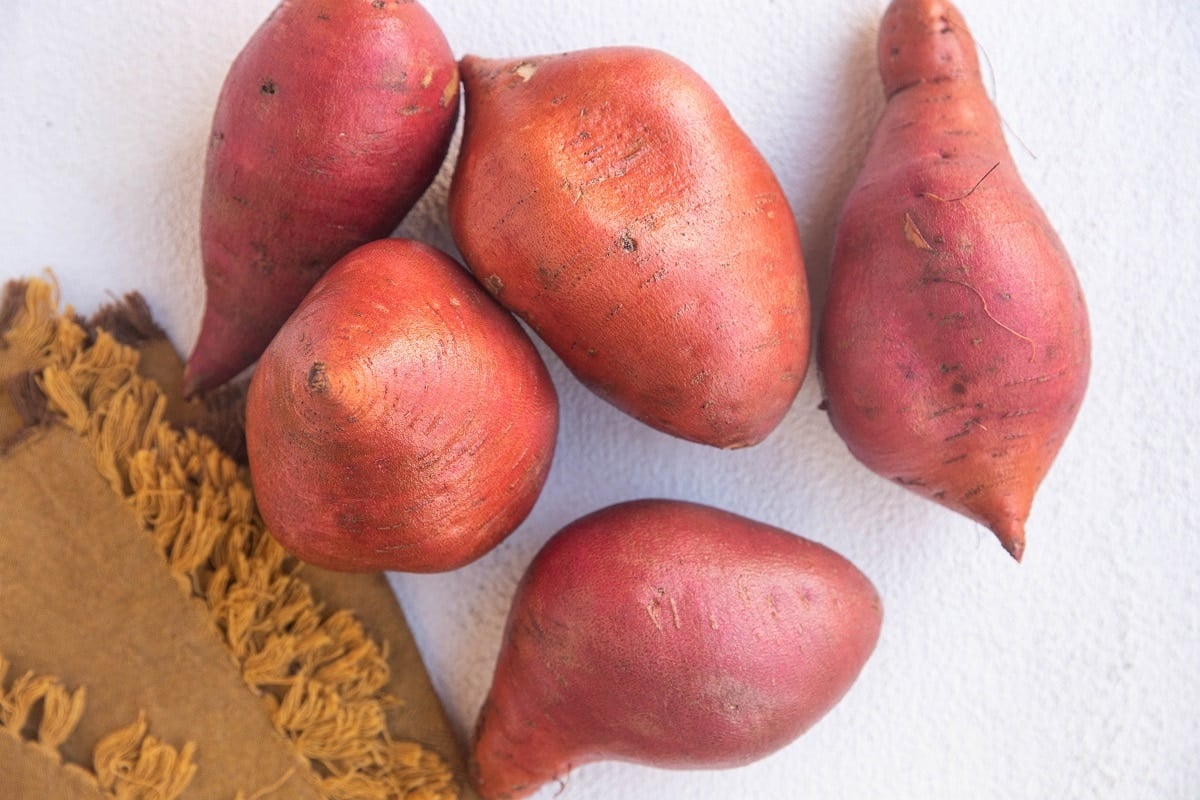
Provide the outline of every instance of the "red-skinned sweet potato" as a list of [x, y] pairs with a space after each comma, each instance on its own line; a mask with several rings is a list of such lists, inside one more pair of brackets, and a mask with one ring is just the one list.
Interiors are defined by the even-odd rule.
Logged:
[[249, 40], [232, 65], [217, 102], [207, 156], [201, 206], [201, 250], [207, 299], [200, 332], [185, 368], [185, 391], [190, 394], [221, 385], [251, 365], [320, 275], [354, 247], [390, 234], [429, 186], [443, 162], [457, 120], [459, 79], [455, 58], [438, 25], [419, 3], [407, 0], [284, 0]]
[[361, 246], [340, 260], [323, 276], [267, 348], [252, 376], [246, 404], [246, 439], [252, 482], [264, 521], [283, 547], [304, 561], [335, 570], [432, 572], [456, 568], [485, 554], [523, 521], [538, 497], [550, 467], [557, 429], [557, 397], [544, 363], [517, 321], [480, 289], [468, 273], [445, 254], [413, 240], [387, 239]]
[[959, 12], [945, 0], [894, 0], [882, 18], [877, 57], [888, 102], [860, 174], [845, 203], [835, 239], [829, 291], [819, 332], [818, 363], [829, 418], [854, 455], [875, 472], [987, 525], [1017, 560], [1024, 554], [1026, 522], [1035, 492], [1073, 423], [1085, 393], [1090, 363], [1090, 334], [1084, 296], [1069, 257], [1046, 216], [1016, 172], [997, 113], [981, 81], [974, 42]]
[[602, 759], [631, 761], [667, 768], [719, 768], [746, 764], [781, 748], [810, 727], [844, 696], [875, 647], [882, 622], [881, 602], [872, 584], [850, 562], [827, 548], [784, 531], [707, 506], [670, 500], [641, 500], [611, 506], [574, 522], [551, 538], [531, 563], [514, 596], [490, 691], [480, 713], [471, 753], [473, 779], [485, 800], [523, 798], [577, 766]]
[[752, 446], [773, 430], [788, 411], [805, 375], [809, 351], [809, 302], [799, 238], [789, 203], [769, 166], [711, 88], [695, 72], [673, 57], [650, 49], [618, 47], [507, 61], [467, 57], [461, 61], [465, 101], [464, 136], [449, 196], [451, 232], [469, 267], [498, 300], [523, 318], [584, 384], [625, 412], [658, 429], [686, 439], [722, 447]]

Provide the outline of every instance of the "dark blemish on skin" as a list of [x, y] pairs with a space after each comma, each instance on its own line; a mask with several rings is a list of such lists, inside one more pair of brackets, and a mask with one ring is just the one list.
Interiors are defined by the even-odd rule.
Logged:
[[967, 453], [961, 453], [961, 454], [954, 456], [943, 461], [943, 465], [948, 465], [963, 461], [967, 458]]
[[637, 241], [632, 237], [628, 231], [624, 231], [618, 239], [618, 243], [621, 249], [626, 252], [635, 252], [637, 249]]
[[501, 293], [504, 287], [503, 281], [498, 275], [492, 274], [486, 280], [486, 286], [492, 294], [497, 295]]
[[925, 482], [919, 478], [906, 478], [902, 476], [895, 476], [894, 481], [900, 485], [905, 486], [924, 486]]
[[950, 387], [952, 392], [957, 395], [961, 395], [965, 394], [967, 390], [965, 385], [961, 382], [956, 381]]
[[361, 514], [351, 511], [346, 512], [342, 512], [337, 515], [337, 523], [340, 530], [352, 534], [359, 533], [363, 525], [364, 520]]
[[252, 242], [251, 245], [255, 254], [254, 265], [260, 272], [263, 276], [269, 276], [274, 272], [275, 265], [269, 253], [268, 247], [264, 243], [258, 242]]
[[372, 7], [376, 9], [381, 9], [385, 8], [386, 4], [386, 0], [373, 0]]
[[543, 288], [549, 291], [556, 290], [561, 280], [562, 274], [567, 268], [565, 265], [558, 270], [554, 270], [544, 264], [539, 264], [536, 269], [536, 276], [539, 283]]
[[260, 94], [272, 95], [276, 94], [277, 86], [273, 80], [267, 79], [260, 87]]
[[326, 371], [326, 365], [322, 362], [315, 362], [311, 366], [306, 379], [306, 383], [310, 392], [316, 394], [322, 394], [328, 391], [330, 387]]
[[935, 419], [963, 409], [964, 405], [960, 403], [941, 408], [934, 411], [929, 414], [929, 419]]

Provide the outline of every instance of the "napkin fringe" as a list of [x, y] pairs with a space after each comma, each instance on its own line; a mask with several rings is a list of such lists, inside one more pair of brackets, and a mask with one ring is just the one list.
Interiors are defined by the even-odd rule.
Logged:
[[[104, 310], [103, 328], [77, 318], [69, 306], [60, 312], [58, 289], [51, 277], [10, 283], [0, 304], [0, 346], [19, 347], [41, 367], [33, 379], [50, 412], [87, 441], [99, 471], [144, 526], [180, 588], [204, 604], [250, 689], [261, 697], [276, 728], [308, 762], [323, 795], [330, 800], [449, 800], [458, 796], [451, 770], [439, 755], [417, 743], [393, 741], [387, 730], [386, 713], [399, 702], [384, 691], [390, 673], [385, 651], [348, 611], [327, 612], [317, 603], [295, 560], [268, 534], [257, 511], [244, 467], [231, 458], [210, 438], [191, 429], [177, 430], [165, 420], [166, 397], [154, 382], [137, 374], [139, 351], [119, 341], [108, 329], [141, 338], [162, 335], [136, 294]], [[144, 757], [147, 771], [161, 776], [167, 789], [186, 782], [195, 768], [188, 745], [177, 751], [148, 737], [141, 719], [114, 735], [121, 754], [130, 754], [137, 739], [137, 762], [117, 761], [126, 775], [136, 773]]]

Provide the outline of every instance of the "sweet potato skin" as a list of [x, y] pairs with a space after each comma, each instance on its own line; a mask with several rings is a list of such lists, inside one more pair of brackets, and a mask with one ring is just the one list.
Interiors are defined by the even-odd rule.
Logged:
[[485, 799], [525, 797], [580, 764], [603, 759], [624, 760], [670, 768], [718, 768], [745, 764], [788, 744], [827, 712], [852, 685], [877, 642], [882, 616], [880, 598], [867, 578], [845, 559], [825, 547], [770, 526], [710, 507], [672, 500], [639, 500], [612, 506], [577, 520], [552, 537], [533, 560], [515, 593], [491, 689], [481, 711], [472, 746], [472, 776]]
[[352, 250], [323, 276], [269, 346], [252, 375], [246, 405], [246, 439], [252, 482], [264, 521], [283, 547], [302, 560], [333, 570], [434, 572], [460, 567], [490, 550], [524, 520], [540, 493], [551, 464], [558, 422], [556, 392], [539, 354], [516, 320], [483, 292], [464, 269], [440, 251], [412, 240], [388, 239]]
[[860, 174], [845, 203], [835, 238], [830, 285], [818, 338], [818, 368], [830, 420], [853, 454], [873, 471], [988, 526], [1018, 561], [1024, 552], [1024, 528], [1036, 490], [1064, 441], [1083, 400], [1090, 367], [1090, 334], [1084, 295], [1068, 254], [1040, 206], [1019, 177], [1004, 138], [1000, 120], [981, 80], [974, 42], [958, 10], [943, 0], [894, 0], [883, 17], [878, 42], [880, 72], [888, 101]]
[[249, 40], [232, 65], [217, 101], [207, 155], [201, 203], [201, 250], [207, 299], [200, 332], [186, 367], [185, 388], [189, 394], [219, 386], [251, 365], [320, 275], [354, 247], [390, 234], [429, 186], [443, 161], [458, 117], [459, 81], [456, 61], [442, 31], [419, 3], [363, 0], [284, 0]]
[[465, 96], [464, 136], [448, 200], [453, 236], [469, 267], [496, 298], [524, 319], [586, 386], [630, 415], [672, 435], [720, 447], [747, 446], [761, 441], [787, 413], [803, 380], [809, 356], [809, 299], [799, 238], [789, 204], [773, 172], [711, 88], [687, 66], [660, 51], [619, 46], [507, 61], [468, 56], [460, 62]]

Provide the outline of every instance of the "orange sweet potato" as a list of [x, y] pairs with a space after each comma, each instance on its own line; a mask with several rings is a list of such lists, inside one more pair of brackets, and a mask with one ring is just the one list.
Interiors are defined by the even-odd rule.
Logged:
[[806, 372], [809, 349], [809, 299], [799, 239], [790, 206], [772, 170], [711, 88], [695, 72], [673, 57], [649, 49], [618, 47], [507, 61], [467, 57], [461, 61], [465, 101], [464, 136], [449, 196], [451, 232], [470, 269], [498, 300], [524, 319], [585, 385], [624, 411], [658, 429], [683, 438], [720, 447], [752, 446], [773, 430], [789, 409]]
[[987, 525], [1018, 561], [1024, 552], [1026, 523], [1035, 492], [1064, 441], [1083, 400], [1090, 366], [1089, 324], [1081, 286], [1060, 238], [1019, 176], [1006, 145], [999, 117], [982, 84], [974, 42], [959, 12], [946, 0], [894, 0], [883, 16], [877, 54], [887, 103], [859, 177], [845, 203], [835, 238], [830, 287], [819, 330], [818, 366], [830, 420], [855, 456], [875, 472]]
[[252, 483], [264, 522], [283, 546], [302, 560], [335, 570], [432, 572], [456, 568], [486, 553], [523, 521], [539, 495], [550, 467], [557, 429], [557, 399], [550, 377], [530, 339], [511, 315], [492, 300], [460, 266], [442, 252], [412, 240], [388, 239], [361, 246], [337, 262], [317, 283], [265, 351], [252, 376], [246, 406], [246, 438]]
[[670, 768], [714, 768], [743, 765], [777, 750], [809, 728], [846, 694], [875, 647], [882, 623], [881, 602], [872, 584], [851, 563], [828, 548], [773, 527], [704, 505], [668, 500], [641, 500], [612, 506], [577, 520], [552, 537], [534, 559], [515, 592], [493, 680], [475, 731], [471, 755], [473, 779], [485, 800], [522, 798], [580, 765], [599, 760], [623, 760]]
[[220, 385], [250, 366], [321, 274], [354, 247], [390, 234], [428, 187], [443, 162], [458, 116], [459, 80], [456, 61], [438, 25], [419, 3], [407, 0], [284, 0], [249, 40], [232, 65], [220, 93], [212, 124], [201, 203], [201, 250], [207, 299], [200, 332], [186, 366], [185, 389], [189, 394]]

